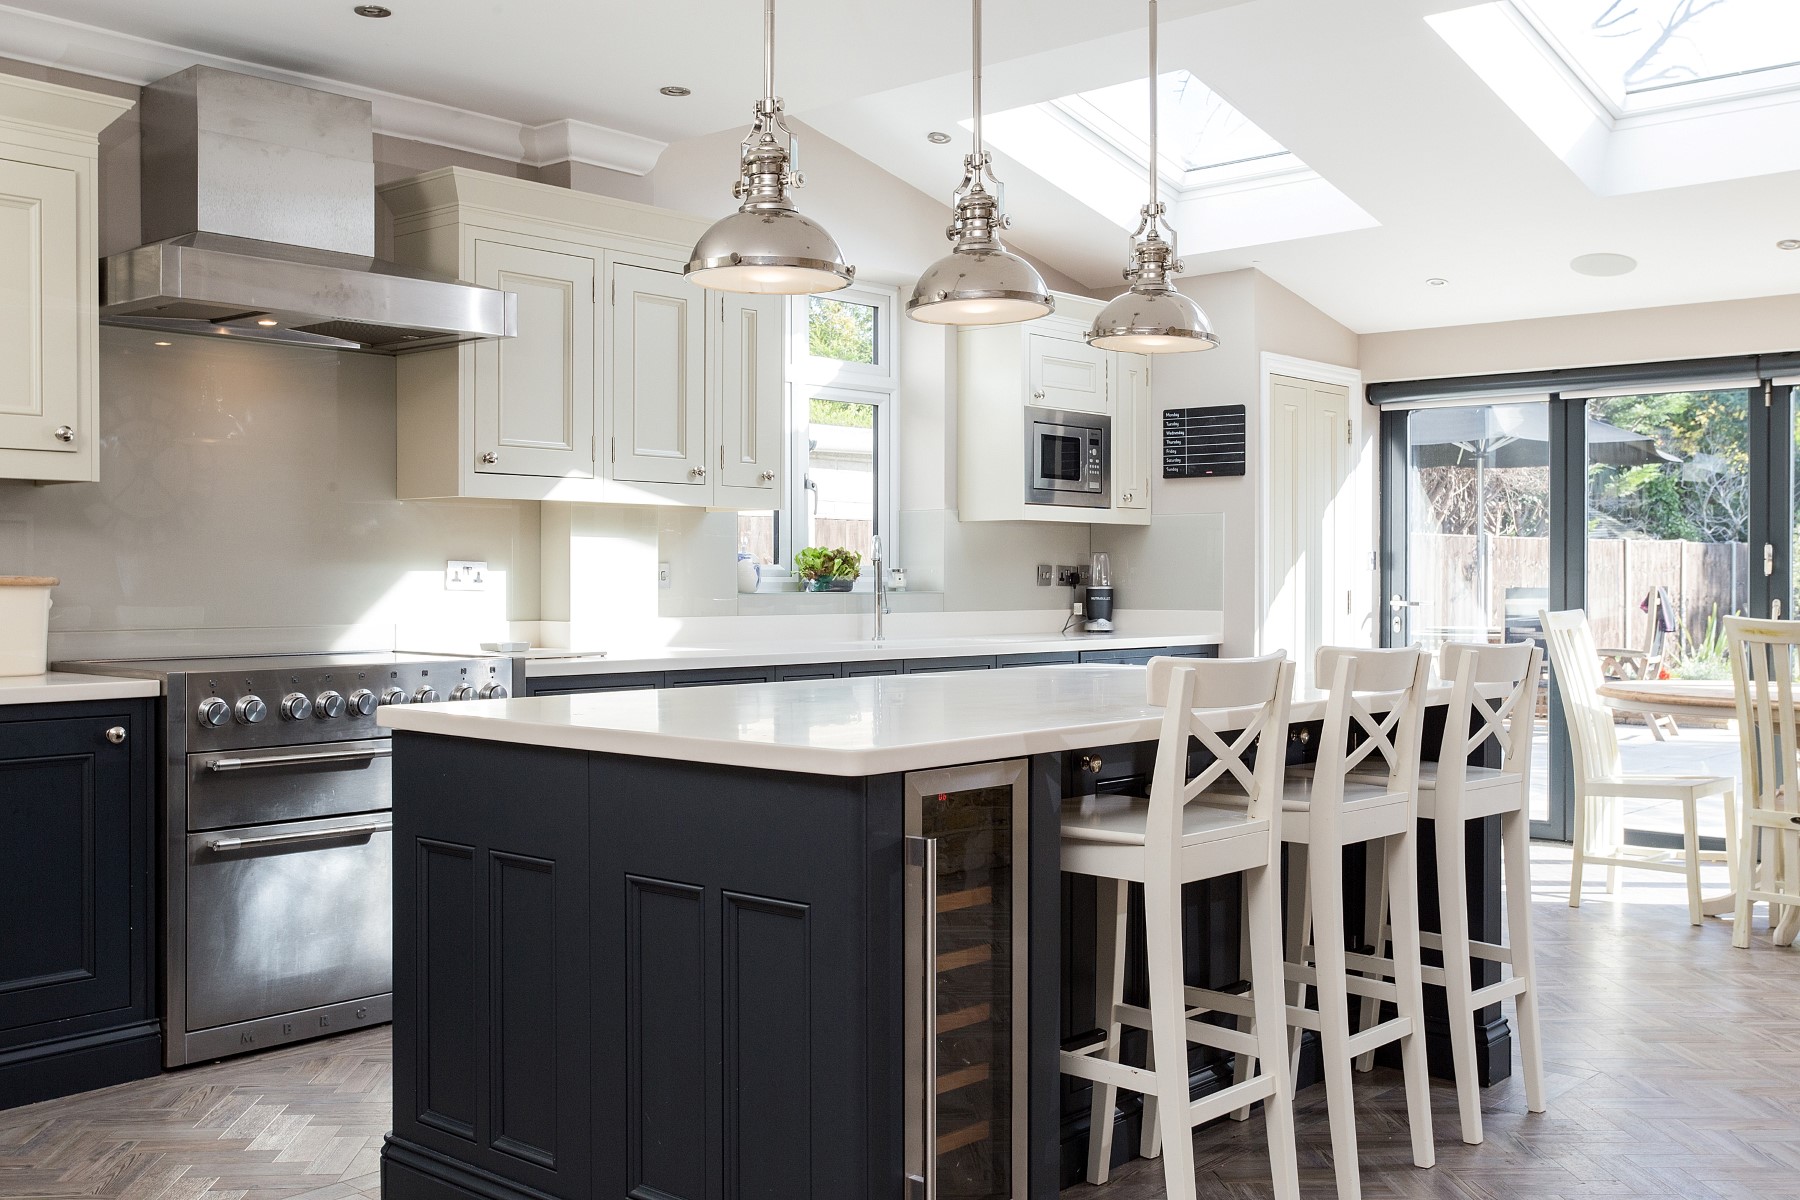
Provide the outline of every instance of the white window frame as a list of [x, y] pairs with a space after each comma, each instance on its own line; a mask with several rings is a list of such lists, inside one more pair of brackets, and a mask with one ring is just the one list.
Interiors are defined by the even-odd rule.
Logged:
[[[814, 397], [875, 405], [876, 447], [876, 524], [888, 566], [900, 564], [896, 499], [897, 421], [895, 409], [899, 388], [898, 339], [899, 294], [896, 288], [862, 284], [828, 294], [824, 297], [876, 308], [876, 363], [865, 364], [813, 357], [807, 350], [811, 296], [793, 296], [787, 310], [786, 425], [787, 490], [777, 523], [776, 564], [762, 575], [778, 589], [791, 580], [793, 556], [802, 546], [796, 535], [799, 514], [808, 513], [806, 429], [810, 423], [810, 400]], [[854, 590], [869, 591], [873, 577], [866, 568]]]

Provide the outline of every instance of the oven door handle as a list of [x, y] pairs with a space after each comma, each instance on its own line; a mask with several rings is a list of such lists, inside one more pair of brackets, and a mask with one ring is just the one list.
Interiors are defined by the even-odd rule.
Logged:
[[252, 758], [221, 758], [208, 761], [205, 765], [209, 771], [220, 772], [281, 766], [375, 759], [392, 756], [392, 747], [377, 747], [298, 754], [261, 756]]
[[263, 847], [357, 838], [392, 831], [392, 822], [367, 824], [323, 830], [299, 831], [247, 838], [222, 838], [207, 842], [207, 850], [214, 852], [222, 852]]

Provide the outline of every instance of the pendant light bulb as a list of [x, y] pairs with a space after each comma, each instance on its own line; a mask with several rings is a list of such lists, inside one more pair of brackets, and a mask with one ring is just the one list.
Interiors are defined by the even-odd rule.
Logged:
[[905, 308], [910, 318], [931, 324], [967, 326], [1019, 323], [1053, 313], [1054, 301], [1039, 272], [1023, 258], [1007, 250], [998, 235], [1010, 224], [1002, 209], [1001, 185], [994, 175], [982, 136], [981, 71], [982, 0], [973, 0], [973, 150], [965, 158], [965, 176], [954, 194], [954, 215], [946, 234], [954, 249], [928, 267], [917, 282]]
[[1131, 250], [1124, 274], [1129, 288], [1105, 306], [1087, 335], [1087, 341], [1098, 348], [1137, 353], [1176, 353], [1208, 350], [1219, 344], [1206, 315], [1195, 302], [1175, 289], [1170, 277], [1183, 271], [1176, 244], [1176, 233], [1166, 219], [1166, 208], [1159, 191], [1157, 35], [1157, 0], [1149, 0], [1149, 200], [1141, 210], [1140, 224], [1131, 236]]
[[790, 193], [805, 184], [798, 166], [798, 141], [785, 124], [783, 102], [773, 91], [774, 0], [764, 0], [764, 98], [757, 103], [752, 127], [743, 142], [740, 177], [732, 192], [741, 202], [740, 209], [716, 222], [698, 240], [683, 274], [706, 289], [722, 292], [793, 295], [826, 293], [842, 289], [854, 282], [855, 268], [846, 264], [838, 244], [821, 225], [800, 213]]

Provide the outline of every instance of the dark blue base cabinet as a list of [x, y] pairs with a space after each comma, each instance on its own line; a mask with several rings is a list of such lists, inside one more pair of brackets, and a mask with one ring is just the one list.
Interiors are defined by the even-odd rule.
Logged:
[[150, 700], [0, 707], [0, 1109], [155, 1075], [160, 1071], [161, 1040], [154, 1000], [152, 855], [154, 719]]

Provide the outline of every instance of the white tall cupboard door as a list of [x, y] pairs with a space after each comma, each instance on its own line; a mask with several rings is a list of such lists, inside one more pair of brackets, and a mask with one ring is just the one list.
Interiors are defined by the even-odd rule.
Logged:
[[1032, 334], [1027, 337], [1028, 404], [1054, 409], [1099, 413], [1109, 412], [1108, 369], [1112, 353], [1090, 346], [1085, 342]]
[[678, 273], [619, 263], [613, 265], [612, 370], [611, 408], [615, 443], [613, 477], [624, 481], [690, 485], [701, 489], [709, 484], [704, 352], [706, 300], [704, 292]]
[[726, 294], [718, 298], [722, 316], [715, 330], [719, 340], [715, 351], [720, 474], [714, 500], [721, 505], [750, 504], [775, 508], [782, 484], [783, 416], [782, 327], [784, 297]]
[[474, 374], [475, 470], [483, 473], [569, 478], [594, 477], [596, 334], [595, 259], [480, 239], [474, 247], [474, 282], [517, 295], [518, 336], [481, 342], [473, 346]]
[[1151, 356], [1119, 353], [1116, 357], [1115, 409], [1112, 430], [1114, 496], [1115, 508], [1146, 511], [1150, 506], [1151, 480], [1159, 462], [1155, 449], [1155, 437], [1161, 426], [1160, 416], [1155, 409], [1151, 385]]
[[1264, 653], [1283, 648], [1298, 665], [1305, 686], [1314, 686], [1314, 658], [1319, 645], [1346, 641], [1347, 611], [1354, 582], [1345, 559], [1348, 547], [1364, 541], [1350, 526], [1357, 518], [1349, 488], [1353, 467], [1347, 387], [1273, 375], [1269, 419], [1270, 473], [1270, 526], [1264, 566], [1267, 604], [1261, 647]]
[[95, 266], [81, 254], [78, 220], [81, 211], [78, 175], [72, 170], [0, 159], [0, 448], [37, 452], [74, 452], [94, 431], [80, 428], [82, 390], [80, 321], [84, 320], [80, 272], [92, 272]]

